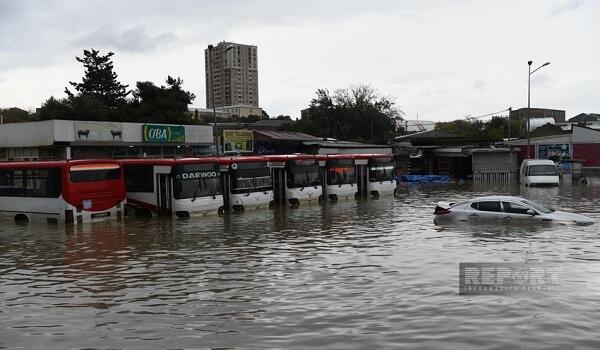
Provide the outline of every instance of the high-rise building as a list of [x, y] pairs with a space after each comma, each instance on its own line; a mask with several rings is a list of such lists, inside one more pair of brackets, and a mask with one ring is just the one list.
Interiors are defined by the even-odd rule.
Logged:
[[237, 105], [259, 106], [258, 89], [257, 46], [239, 44], [228, 42], [221, 42], [215, 46], [210, 45], [205, 51], [206, 95], [206, 104], [207, 108], [213, 108], [213, 97], [215, 107], [221, 107]]

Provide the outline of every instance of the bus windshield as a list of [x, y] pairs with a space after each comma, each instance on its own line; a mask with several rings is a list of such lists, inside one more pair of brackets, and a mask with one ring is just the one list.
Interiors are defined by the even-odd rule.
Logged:
[[299, 188], [313, 186], [320, 186], [320, 175], [318, 161], [311, 159], [305, 160], [296, 160], [291, 163], [288, 168], [288, 173], [287, 184], [289, 188]]
[[70, 167], [70, 178], [72, 183], [101, 181], [118, 180], [121, 176], [121, 170], [119, 164], [110, 164], [90, 164], [74, 165]]
[[182, 199], [213, 196], [222, 194], [220, 178], [220, 173], [218, 169], [218, 165], [210, 163], [211, 164], [188, 164], [175, 166], [173, 170], [173, 195], [175, 199]]
[[356, 182], [354, 161], [351, 159], [344, 159], [340, 160], [333, 161], [327, 165], [327, 185], [334, 185], [351, 184]]
[[231, 192], [235, 194], [255, 192], [267, 191], [272, 189], [272, 183], [270, 171], [266, 162], [249, 162], [245, 163], [237, 163], [236, 165], [237, 169], [231, 169]]
[[394, 174], [394, 164], [391, 158], [386, 158], [377, 160], [370, 162], [369, 167], [369, 181], [374, 182], [388, 181], [393, 180]]
[[556, 166], [552, 165], [530, 165], [529, 168], [529, 176], [556, 176], [557, 174], [557, 170]]

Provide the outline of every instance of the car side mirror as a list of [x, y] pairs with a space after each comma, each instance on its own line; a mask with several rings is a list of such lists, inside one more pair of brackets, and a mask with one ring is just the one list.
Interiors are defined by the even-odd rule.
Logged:
[[536, 215], [535, 211], [531, 209], [528, 209], [526, 213], [529, 215], [533, 216]]

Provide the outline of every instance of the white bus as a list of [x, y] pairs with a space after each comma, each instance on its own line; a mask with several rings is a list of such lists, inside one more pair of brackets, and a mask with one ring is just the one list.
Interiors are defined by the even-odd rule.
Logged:
[[219, 158], [205, 158], [153, 159], [129, 159], [120, 161], [124, 167], [129, 211], [135, 215], [173, 215], [180, 218], [186, 218], [196, 214], [223, 213], [223, 197]]
[[273, 192], [271, 171], [268, 165], [268, 158], [260, 156], [241, 156], [237, 157], [220, 157], [220, 163], [228, 168], [227, 174], [229, 181], [228, 192], [230, 206], [233, 210], [238, 211], [251, 208], [255, 209], [269, 207], [273, 199]]

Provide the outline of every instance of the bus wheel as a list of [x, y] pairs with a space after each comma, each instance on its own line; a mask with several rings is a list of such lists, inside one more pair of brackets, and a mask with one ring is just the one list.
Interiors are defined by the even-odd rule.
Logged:
[[293, 208], [295, 208], [299, 207], [299, 200], [296, 198], [292, 198], [288, 200], [290, 201], [289, 202]]
[[217, 210], [218, 215], [223, 215], [225, 210], [223, 206], [221, 206], [218, 208], [218, 212]]
[[27, 215], [23, 214], [17, 214], [14, 218], [15, 223], [24, 225], [29, 223], [29, 218]]
[[336, 202], [338, 200], [338, 196], [335, 194], [329, 194], [328, 196], [331, 201]]
[[234, 211], [244, 211], [244, 206], [242, 205], [234, 205], [233, 207]]
[[274, 209], [275, 205], [273, 200], [272, 199], [269, 203], [268, 207], [270, 208], [268, 209]]
[[378, 199], [379, 197], [379, 192], [377, 191], [371, 191], [371, 194], [372, 198]]

